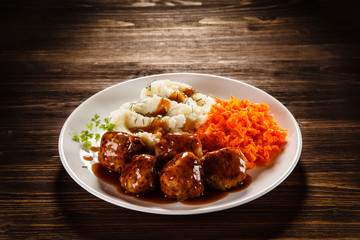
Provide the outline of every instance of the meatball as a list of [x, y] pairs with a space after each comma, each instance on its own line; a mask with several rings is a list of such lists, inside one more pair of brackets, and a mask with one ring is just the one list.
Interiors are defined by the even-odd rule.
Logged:
[[137, 154], [144, 153], [145, 149], [145, 145], [141, 139], [123, 132], [107, 132], [102, 136], [98, 158], [100, 164], [111, 171], [121, 173], [125, 165], [133, 156]]
[[182, 201], [191, 198], [195, 198], [201, 196], [204, 190], [203, 179], [202, 181], [203, 174], [203, 170], [199, 160], [192, 152], [184, 152], [177, 155], [164, 166], [160, 173], [160, 184], [161, 190], [165, 195], [166, 197], [173, 198], [177, 199]]
[[137, 195], [140, 195], [156, 189], [158, 185], [158, 175], [155, 169], [156, 157], [146, 154], [140, 154], [142, 155], [137, 155], [133, 157], [126, 165], [122, 172], [120, 177], [120, 181], [121, 185], [126, 192]]
[[240, 150], [226, 148], [221, 149], [206, 153], [202, 159], [202, 163], [204, 170], [205, 177], [204, 179], [207, 184], [213, 188], [225, 191], [226, 190], [237, 186], [241, 184], [247, 176], [246, 171], [246, 164], [247, 160]]
[[191, 152], [195, 154], [199, 158], [203, 157], [202, 149], [202, 145], [197, 135], [186, 132], [177, 132], [175, 133], [169, 133], [160, 139], [160, 141], [155, 144], [155, 155], [159, 162], [159, 168], [163, 167], [166, 163], [172, 159], [178, 154], [184, 152]]

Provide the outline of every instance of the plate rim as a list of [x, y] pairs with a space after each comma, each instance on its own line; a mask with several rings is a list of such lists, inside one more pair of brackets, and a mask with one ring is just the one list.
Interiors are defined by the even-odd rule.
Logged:
[[[273, 96], [261, 89], [242, 81], [222, 76], [212, 74], [196, 73], [185, 72], [185, 73], [177, 72], [179, 73], [164, 73], [144, 76], [132, 79], [128, 79], [105, 88], [97, 92], [79, 104], [68, 116], [61, 129], [58, 142], [58, 149], [61, 161], [63, 166], [72, 179], [85, 190], [98, 198], [117, 206], [140, 212], [167, 215], [191, 215], [215, 212], [228, 209], [248, 203], [268, 193], [278, 186], [291, 174], [298, 163], [299, 162], [302, 150], [302, 136], [300, 127], [297, 121], [289, 109]], [[91, 188], [78, 177], [71, 168], [66, 160], [64, 149], [62, 145], [62, 141], [64, 138], [66, 129], [69, 124], [71, 118], [75, 115], [77, 111], [80, 111], [81, 107], [104, 92], [121, 85], [145, 79], [169, 76], [173, 76], [178, 75], [200, 76], [225, 79], [234, 83], [242, 84], [261, 92], [274, 100], [287, 112], [295, 126], [298, 143], [294, 159], [292, 163], [283, 174], [279, 178], [266, 188], [256, 194], [243, 199], [240, 201], [234, 201], [217, 206], [206, 207], [193, 209], [181, 210], [169, 210], [158, 208], [151, 208], [132, 204], [124, 201], [120, 204], [109, 197]]]

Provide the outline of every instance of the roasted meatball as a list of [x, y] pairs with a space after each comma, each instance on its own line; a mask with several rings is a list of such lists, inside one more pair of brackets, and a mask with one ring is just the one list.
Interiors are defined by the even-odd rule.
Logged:
[[204, 190], [203, 179], [202, 181], [203, 173], [202, 167], [198, 158], [191, 152], [184, 152], [177, 155], [164, 166], [160, 173], [160, 184], [162, 192], [164, 193], [166, 197], [173, 198], [180, 200], [185, 200], [191, 198], [195, 198], [201, 196]]
[[107, 132], [102, 136], [98, 158], [100, 164], [111, 171], [115, 171], [116, 172], [121, 173], [125, 165], [134, 155], [142, 153], [146, 150], [145, 145], [141, 139], [123, 132]]
[[202, 164], [204, 169], [205, 181], [208, 185], [214, 188], [225, 191], [226, 190], [239, 185], [243, 182], [246, 177], [246, 159], [240, 150], [231, 149], [227, 148], [222, 148], [222, 149], [206, 153], [202, 160]]
[[158, 175], [155, 169], [156, 157], [146, 154], [140, 154], [142, 155], [137, 155], [132, 158], [125, 166], [120, 177], [120, 181], [121, 185], [126, 192], [137, 195], [141, 195], [148, 192], [156, 189], [158, 185]]
[[186, 132], [178, 132], [174, 133], [169, 133], [161, 138], [159, 142], [155, 144], [155, 155], [159, 162], [159, 169], [178, 154], [184, 152], [191, 152], [195, 154], [199, 158], [203, 157], [202, 149], [202, 145], [197, 135]]

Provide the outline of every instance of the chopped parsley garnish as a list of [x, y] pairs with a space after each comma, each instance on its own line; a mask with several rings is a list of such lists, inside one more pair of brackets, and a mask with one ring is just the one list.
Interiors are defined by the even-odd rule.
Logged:
[[73, 132], [72, 137], [74, 141], [80, 142], [80, 143], [85, 150], [89, 151], [92, 145], [91, 139], [92, 140], [93, 138], [97, 142], [100, 140], [101, 136], [99, 132], [100, 130], [109, 131], [113, 131], [115, 127], [115, 124], [111, 123], [110, 122], [110, 118], [107, 118], [103, 119], [104, 124], [103, 122], [101, 125], [102, 120], [100, 118], [99, 114], [95, 114], [93, 118], [91, 118], [90, 122], [84, 125], [86, 126], [86, 130], [82, 130], [79, 134], [75, 132]]
[[99, 128], [105, 131], [113, 131], [115, 127], [115, 124], [111, 123], [110, 122], [110, 118], [104, 118], [104, 122], [106, 123], [102, 124], [101, 124]]

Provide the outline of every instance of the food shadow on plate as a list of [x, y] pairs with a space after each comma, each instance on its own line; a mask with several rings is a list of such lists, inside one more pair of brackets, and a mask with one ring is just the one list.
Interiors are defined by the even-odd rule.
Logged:
[[[286, 231], [301, 210], [307, 193], [306, 175], [300, 161], [290, 176], [276, 188], [262, 197], [243, 205], [222, 211], [195, 215], [164, 215], [144, 213], [119, 207], [102, 200], [90, 194], [74, 182], [67, 174], [65, 170], [59, 171], [56, 186], [58, 206], [56, 215], [60, 216], [59, 220], [67, 230], [62, 234], [66, 237], [74, 238], [74, 234], [80, 238], [93, 239], [113, 239], [114, 235], [126, 239], [137, 239], [141, 238], [152, 239], [212, 239], [236, 237], [237, 238], [258, 239], [262, 238], [266, 239], [273, 238]], [[235, 236], [233, 232], [237, 232], [240, 234]]]

